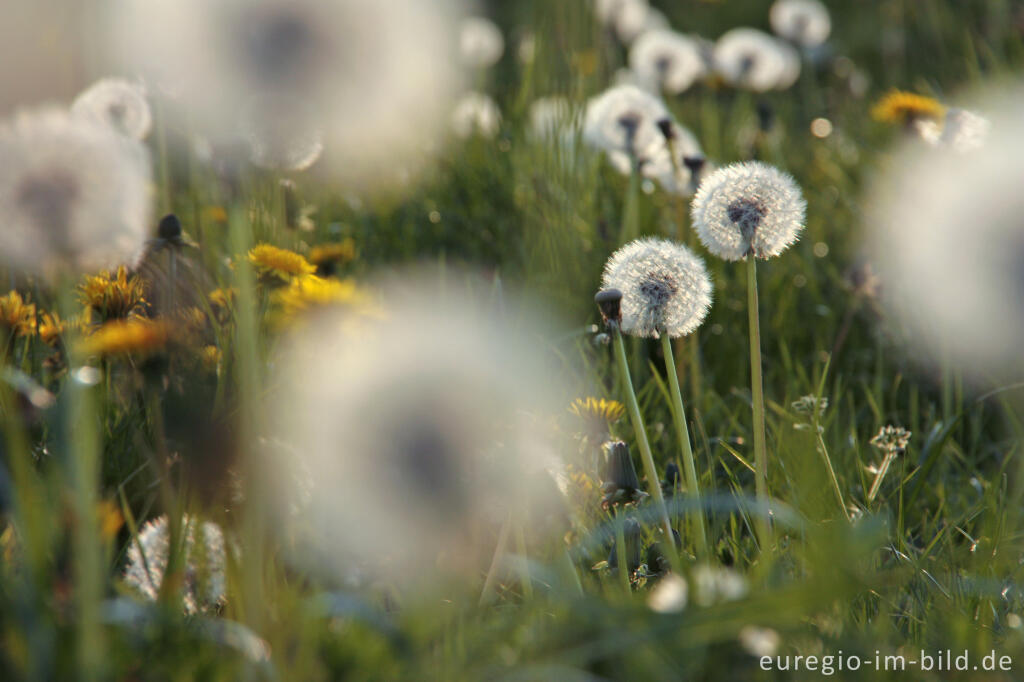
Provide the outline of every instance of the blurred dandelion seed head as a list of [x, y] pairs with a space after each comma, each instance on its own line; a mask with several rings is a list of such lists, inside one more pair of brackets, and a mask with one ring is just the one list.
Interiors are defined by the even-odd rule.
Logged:
[[710, 307], [712, 298], [712, 285], [702, 260], [683, 245], [657, 238], [646, 238], [633, 241], [615, 252], [606, 264], [601, 288], [614, 288], [622, 291], [622, 331], [636, 336], [658, 338], [662, 333], [674, 338], [689, 334], [701, 324]]
[[734, 28], [722, 35], [714, 45], [713, 60], [716, 72], [730, 85], [759, 92], [788, 89], [795, 83], [800, 74], [800, 59], [794, 48], [770, 35], [752, 28]]
[[729, 165], [714, 172], [701, 183], [691, 207], [692, 221], [702, 242], [711, 253], [726, 260], [740, 260], [751, 254], [759, 258], [769, 258], [780, 254], [797, 240], [804, 225], [806, 203], [799, 188], [791, 176], [769, 165], [759, 162], [744, 162]]
[[501, 122], [501, 113], [496, 103], [487, 95], [471, 91], [458, 100], [452, 113], [451, 118], [452, 129], [459, 138], [468, 138], [475, 135], [485, 138], [491, 138], [498, 133]]
[[634, 41], [629, 51], [629, 65], [643, 84], [654, 92], [661, 90], [671, 94], [679, 94], [690, 88], [706, 71], [699, 44], [687, 36], [668, 30], [659, 30], [646, 31]]
[[473, 68], [486, 68], [495, 64], [504, 53], [505, 43], [502, 32], [494, 22], [484, 17], [466, 17], [461, 24], [459, 34], [459, 50], [462, 61], [467, 66]]
[[238, 118], [243, 118], [250, 141], [255, 141], [254, 160], [260, 165], [298, 169], [309, 165], [322, 144], [322, 155], [316, 171], [326, 179], [369, 189], [394, 181], [397, 169], [415, 170], [425, 159], [424, 146], [442, 133], [454, 94], [460, 89], [463, 76], [457, 57], [459, 0], [394, 0], [384, 3], [373, 0], [124, 0], [111, 18], [110, 65], [113, 70], [139, 69], [149, 83], [174, 83], [180, 94], [175, 106], [186, 112], [200, 133], [216, 143], [238, 136]]
[[652, 156], [665, 150], [664, 136], [658, 125], [660, 121], [671, 118], [663, 102], [657, 97], [633, 85], [617, 85], [588, 100], [583, 127], [583, 138], [586, 143], [609, 154], [609, 159], [620, 172], [629, 173], [636, 164], [642, 168]]
[[1016, 304], [1024, 285], [1024, 200], [1018, 182], [1024, 175], [1024, 125], [1019, 114], [1024, 104], [1024, 91], [1015, 86], [971, 95], [971, 110], [984, 111], [991, 125], [983, 146], [959, 153], [941, 145], [935, 148], [905, 142], [870, 188], [864, 222], [871, 258], [884, 285], [882, 296], [894, 329], [918, 358], [937, 366], [944, 362], [957, 366], [976, 384], [1002, 383], [1022, 370], [1020, 349], [1024, 344], [1024, 308]]
[[552, 395], [553, 383], [533, 353], [535, 328], [527, 323], [510, 326], [449, 280], [444, 290], [414, 274], [405, 283], [376, 286], [386, 312], [352, 331], [345, 311], [319, 315], [293, 335], [280, 365], [280, 387], [267, 415], [295, 455], [275, 463], [285, 472], [278, 480], [294, 479], [293, 468], [313, 472], [309, 496], [300, 517], [333, 566], [351, 568], [357, 562], [404, 583], [435, 578], [432, 558], [442, 553], [451, 564], [445, 570], [460, 572], [476, 561], [478, 551], [494, 551], [475, 545], [473, 528], [498, 524], [537, 493], [534, 474], [548, 469], [552, 452], [532, 413], [556, 412], [562, 397]]
[[71, 110], [74, 114], [91, 117], [97, 121], [111, 126], [118, 131], [135, 139], [142, 140], [148, 136], [152, 126], [152, 116], [143, 86], [123, 79], [113, 78], [105, 78], [95, 83], [80, 94], [71, 105]]
[[[192, 615], [214, 611], [226, 602], [226, 555], [224, 535], [219, 526], [211, 522], [201, 522], [185, 514], [182, 519], [184, 578], [182, 588], [182, 604], [185, 614]], [[170, 556], [170, 531], [167, 516], [162, 516], [144, 524], [139, 530], [138, 537], [131, 542], [127, 553], [128, 561], [124, 575], [125, 582], [144, 597], [155, 602], [159, 596]], [[196, 534], [202, 536], [197, 545]]]
[[0, 202], [0, 259], [13, 269], [53, 277], [58, 270], [93, 271], [128, 263], [142, 249], [149, 231], [150, 207], [150, 168], [148, 152], [138, 141], [122, 135], [109, 126], [57, 109], [46, 108], [21, 112], [0, 126]]
[[831, 21], [827, 8], [817, 0], [777, 0], [772, 6], [770, 12], [770, 21], [773, 31], [778, 35], [804, 48], [812, 48], [822, 45], [829, 37], [831, 30]]

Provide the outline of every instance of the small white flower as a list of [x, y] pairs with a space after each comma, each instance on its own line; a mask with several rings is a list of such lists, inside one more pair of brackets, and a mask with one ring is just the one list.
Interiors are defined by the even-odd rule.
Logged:
[[759, 162], [734, 163], [716, 171], [702, 182], [692, 203], [692, 221], [702, 242], [710, 252], [721, 258], [733, 261], [740, 260], [750, 255], [764, 259], [778, 255], [797, 241], [804, 226], [806, 203], [798, 186], [791, 176], [769, 165]]
[[777, 0], [772, 6], [770, 12], [770, 20], [772, 28], [776, 34], [802, 47], [811, 48], [821, 45], [828, 39], [831, 31], [831, 23], [828, 9], [819, 0]]
[[152, 116], [144, 89], [141, 85], [117, 78], [106, 78], [97, 82], [77, 96], [71, 106], [71, 111], [77, 115], [89, 116], [102, 123], [111, 125], [120, 132], [136, 139], [143, 140], [149, 134], [152, 124]]
[[654, 91], [661, 89], [668, 93], [679, 94], [690, 88], [692, 84], [704, 74], [705, 67], [699, 44], [687, 36], [668, 30], [660, 29], [643, 32], [633, 43], [629, 52], [629, 63], [631, 68], [645, 85]]
[[657, 238], [642, 238], [627, 244], [614, 253], [605, 265], [601, 288], [622, 291], [621, 311], [623, 332], [637, 336], [658, 338], [663, 334], [673, 338], [689, 334], [702, 323], [711, 305], [713, 287], [702, 260], [683, 245]]
[[0, 260], [14, 269], [52, 277], [59, 270], [95, 271], [131, 262], [143, 246], [150, 232], [150, 162], [147, 150], [139, 141], [121, 134], [108, 125], [57, 108], [21, 112], [0, 127]]
[[[200, 524], [201, 544], [196, 544], [197, 521], [187, 515], [182, 518], [181, 532], [184, 537], [182, 562], [184, 575], [182, 599], [184, 611], [190, 615], [215, 609], [224, 603], [226, 596], [226, 563], [224, 535], [219, 526], [209, 521]], [[170, 540], [167, 516], [162, 516], [145, 524], [139, 529], [137, 541], [133, 540], [127, 552], [128, 562], [123, 580], [145, 597], [154, 601], [158, 598], [169, 559]]]
[[685, 609], [688, 599], [688, 584], [684, 578], [674, 573], [668, 573], [654, 586], [649, 595], [647, 601], [649, 608], [657, 613], [668, 614], [681, 612]]
[[743, 627], [739, 633], [739, 642], [747, 652], [756, 657], [770, 657], [775, 655], [781, 643], [781, 639], [778, 633], [772, 629], [749, 625]]
[[715, 45], [713, 56], [716, 69], [729, 85], [759, 92], [790, 87], [798, 78], [800, 71], [799, 56], [792, 47], [761, 31], [749, 28], [735, 28], [721, 36]]
[[452, 114], [452, 129], [458, 137], [467, 138], [475, 134], [485, 138], [491, 138], [498, 132], [501, 121], [501, 113], [496, 103], [487, 95], [475, 92], [470, 92], [463, 96], [456, 105]]
[[489, 19], [481, 17], [467, 17], [461, 24], [459, 40], [459, 47], [462, 60], [465, 65], [475, 68], [486, 68], [496, 63], [503, 54], [505, 46], [504, 38], [501, 31], [495, 23]]

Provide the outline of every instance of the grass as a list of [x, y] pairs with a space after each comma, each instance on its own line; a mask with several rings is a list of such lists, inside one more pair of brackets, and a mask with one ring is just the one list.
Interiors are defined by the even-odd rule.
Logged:
[[[508, 561], [527, 555], [530, 563], [499, 572], [481, 600], [485, 577], [396, 601], [387, 590], [348, 591], [336, 578], [297, 571], [253, 494], [241, 504], [231, 502], [226, 471], [260, 456], [259, 402], [271, 388], [263, 375], [278, 344], [269, 301], [247, 264], [230, 270], [223, 260], [263, 241], [294, 250], [351, 236], [359, 255], [338, 274], [361, 281], [377, 270], [422, 262], [472, 266], [544, 302], [566, 333], [544, 343], [557, 375], [573, 382], [575, 394], [627, 399], [610, 346], [594, 343], [588, 326], [600, 321], [592, 302], [604, 260], [618, 247], [619, 226], [628, 211], [640, 234], [689, 235], [685, 209], [659, 190], [641, 191], [629, 206], [630, 184], [590, 149], [548, 147], [525, 134], [527, 106], [536, 96], [563, 93], [578, 103], [607, 86], [623, 51], [592, 22], [582, 3], [537, 1], [493, 6], [503, 28], [529, 26], [537, 37], [537, 60], [524, 67], [510, 52], [492, 71], [487, 88], [503, 108], [504, 124], [496, 140], [471, 139], [449, 149], [426, 181], [405, 195], [353, 202], [335, 187], [299, 186], [299, 199], [317, 207], [312, 234], [288, 229], [277, 177], [252, 173], [235, 193], [224, 190], [211, 172], [154, 142], [163, 199], [201, 247], [190, 256], [207, 284], [238, 289], [237, 314], [211, 326], [207, 340], [223, 354], [214, 370], [200, 370], [183, 352], [102, 363], [97, 382], [48, 362], [54, 351], [39, 341], [11, 344], [0, 389], [4, 436], [0, 456], [0, 679], [603, 679], [792, 679], [763, 671], [740, 639], [750, 626], [773, 629], [789, 655], [918, 656], [920, 651], [970, 651], [973, 665], [992, 650], [1012, 658], [1014, 672], [962, 679], [1016, 679], [1024, 662], [1019, 394], [1008, 391], [985, 397], [922, 370], [897, 343], [899, 324], [843, 283], [859, 257], [863, 190], [901, 134], [869, 119], [870, 106], [891, 86], [945, 97], [1024, 65], [1024, 44], [1013, 28], [1013, 2], [935, 0], [834, 3], [832, 49], [870, 78], [864, 97], [850, 92], [847, 62], [805, 69], [793, 91], [760, 96], [703, 86], [667, 102], [716, 163], [757, 157], [793, 173], [808, 199], [808, 223], [800, 243], [758, 269], [770, 492], [777, 505], [770, 552], [759, 550], [754, 533], [766, 510], [756, 502], [745, 283], [741, 268], [705, 256], [716, 287], [714, 306], [697, 336], [701, 389], [682, 381], [712, 565], [737, 572], [748, 586], [741, 599], [701, 599], [695, 536], [682, 534], [681, 573], [690, 579], [691, 603], [679, 613], [655, 613], [646, 602], [657, 581], [639, 576], [627, 594], [620, 574], [601, 568], [620, 529], [586, 485], [576, 491], [564, 548], [530, 542], [519, 529], [493, 529], [493, 545], [504, 535]], [[228, 601], [215, 613], [186, 617], [171, 586], [157, 603], [143, 602], [120, 581], [128, 545], [146, 518], [185, 509], [224, 524], [242, 551], [228, 562]], [[659, 474], [680, 451], [658, 342], [626, 340], [637, 398]], [[713, 37], [734, 25], [766, 26], [768, 3], [690, 2], [664, 8], [675, 27]], [[887, 423], [913, 431], [908, 450], [892, 463], [870, 505], [867, 498], [882, 454], [868, 442]], [[43, 410], [24, 406], [14, 377], [29, 376], [54, 394], [56, 404]], [[78, 312], [68, 283], [57, 293], [28, 289], [40, 307]], [[829, 408], [809, 422], [790, 405], [805, 394], [828, 397]], [[630, 515], [643, 520], [642, 544], [651, 544], [660, 514], [647, 503]], [[758, 129], [757, 104], [770, 104], [776, 122], [769, 132]], [[808, 128], [818, 116], [832, 121], [833, 134], [819, 140]], [[665, 500], [677, 521], [691, 509], [684, 494]], [[836, 675], [849, 679], [899, 677], [865, 668]], [[614, 428], [638, 452], [636, 438], [625, 420]], [[904, 676], [938, 680], [946, 675], [913, 670]], [[836, 484], [852, 513], [852, 523], [837, 503]], [[269, 484], [250, 472], [250, 492]], [[124, 519], [116, 530], [103, 530], [108, 518]]]

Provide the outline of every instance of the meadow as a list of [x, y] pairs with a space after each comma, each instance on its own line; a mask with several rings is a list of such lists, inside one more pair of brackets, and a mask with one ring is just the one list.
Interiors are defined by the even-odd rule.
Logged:
[[[27, 48], [24, 65], [40, 79], [28, 85], [0, 67], [0, 680], [1021, 680], [1024, 667], [1019, 261], [992, 287], [1007, 285], [991, 306], [948, 301], [977, 313], [935, 321], [935, 338], [990, 319], [976, 334], [921, 343], [930, 331], [886, 297], [901, 290], [903, 250], [878, 254], [887, 232], [915, 219], [882, 188], [921, 155], [950, 180], [905, 194], [934, 202], [916, 236], [949, 230], [957, 196], [993, 198], [966, 170], [1011, 155], [1022, 125], [992, 114], [992, 140], [955, 151], [953, 111], [987, 117], [971, 93], [993, 84], [1010, 91], [1024, 68], [1024, 6], [1012, 0], [828, 1], [828, 37], [750, 45], [731, 74], [713, 41], [737, 26], [772, 34], [771, 1], [673, 0], [638, 29], [624, 29], [623, 8], [649, 11], [636, 0], [493, 1], [469, 9], [501, 30], [497, 49], [488, 28], [463, 36], [461, 81], [446, 92], [442, 66], [420, 63], [413, 47], [437, 48], [443, 11], [401, 17], [353, 0], [303, 0], [297, 15], [329, 36], [289, 32], [243, 51], [261, 74], [275, 73], [289, 41], [323, 39], [340, 61], [325, 68], [347, 91], [321, 98], [261, 101], [253, 120], [188, 112], [188, 85], [123, 94], [116, 134], [79, 118], [91, 104], [75, 94], [106, 75], [128, 78], [147, 69], [124, 65], [130, 50], [151, 50], [158, 66], [180, 46], [145, 41], [117, 55], [119, 72], [89, 37], [79, 71], [57, 70]], [[689, 35], [700, 65], [679, 92], [641, 82], [628, 45], [657, 28]], [[988, 206], [947, 243], [1005, 235], [1007, 253], [1021, 253], [1020, 198], [1006, 192], [1004, 215]], [[208, 55], [176, 65], [203, 83], [197, 102], [238, 97], [244, 79]], [[370, 42], [354, 38], [316, 13], [351, 7], [363, 13], [361, 34], [408, 40], [409, 54], [375, 53]], [[25, 4], [25, 18], [53, 11], [51, 50], [70, 49], [77, 9]], [[963, 270], [933, 268], [935, 283], [989, 280], [972, 272], [974, 247], [964, 246]], [[637, 87], [610, 123], [595, 102], [616, 87]], [[753, 85], [757, 66], [773, 59], [794, 73]], [[325, 84], [282, 68], [284, 82], [319, 96]], [[247, 133], [239, 140], [196, 132], [207, 123]], [[63, 168], [37, 187], [24, 184], [38, 169]], [[485, 93], [489, 103], [460, 103], [461, 91]], [[642, 238], [660, 239], [640, 256], [627, 250]]]

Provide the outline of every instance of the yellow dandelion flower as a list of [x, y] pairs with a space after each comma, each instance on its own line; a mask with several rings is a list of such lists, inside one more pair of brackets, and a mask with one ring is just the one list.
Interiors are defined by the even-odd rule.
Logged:
[[222, 224], [226, 224], [228, 221], [228, 213], [224, 207], [217, 205], [212, 205], [204, 208], [202, 212], [203, 218], [207, 221]]
[[349, 237], [340, 242], [329, 243], [315, 246], [310, 250], [309, 261], [322, 270], [329, 267], [346, 263], [354, 259], [355, 255], [355, 243], [353, 239]]
[[279, 309], [281, 321], [287, 321], [312, 308], [337, 305], [361, 306], [368, 302], [367, 294], [351, 280], [326, 279], [313, 275], [294, 279], [288, 286], [277, 291], [272, 296], [272, 301]]
[[36, 314], [36, 306], [23, 299], [20, 293], [12, 290], [0, 299], [0, 329], [16, 336], [31, 336], [36, 330], [37, 319]]
[[608, 437], [612, 425], [624, 415], [625, 409], [623, 404], [614, 400], [600, 399], [593, 397], [576, 398], [569, 407], [569, 411], [579, 419], [581, 423], [580, 434], [590, 439], [599, 441]]
[[944, 114], [945, 108], [942, 104], [933, 98], [904, 91], [894, 90], [887, 94], [875, 104], [872, 110], [872, 117], [876, 120], [889, 123], [907, 123], [916, 119], [931, 119], [940, 120]]
[[273, 275], [287, 282], [290, 278], [314, 274], [317, 268], [300, 254], [268, 244], [262, 243], [250, 250], [248, 256], [249, 260], [258, 270], [261, 275]]
[[207, 345], [199, 350], [199, 356], [204, 368], [210, 371], [215, 371], [218, 367], [222, 358], [222, 352], [217, 346], [211, 345]]
[[82, 341], [78, 349], [86, 355], [150, 354], [165, 348], [171, 337], [169, 326], [163, 322], [140, 319], [126, 319], [107, 322]]
[[211, 305], [221, 309], [228, 310], [232, 307], [237, 296], [237, 290], [233, 288], [219, 288], [210, 292], [208, 296]]
[[41, 340], [47, 345], [54, 347], [58, 345], [63, 335], [70, 325], [68, 321], [61, 319], [57, 313], [53, 312], [45, 312], [40, 315], [38, 326], [38, 333]]
[[122, 265], [113, 276], [108, 270], [94, 276], [87, 276], [84, 282], [79, 287], [79, 299], [90, 313], [96, 313], [102, 321], [127, 318], [145, 313], [147, 302], [145, 296], [145, 283], [143, 279], [134, 274], [130, 274]]

